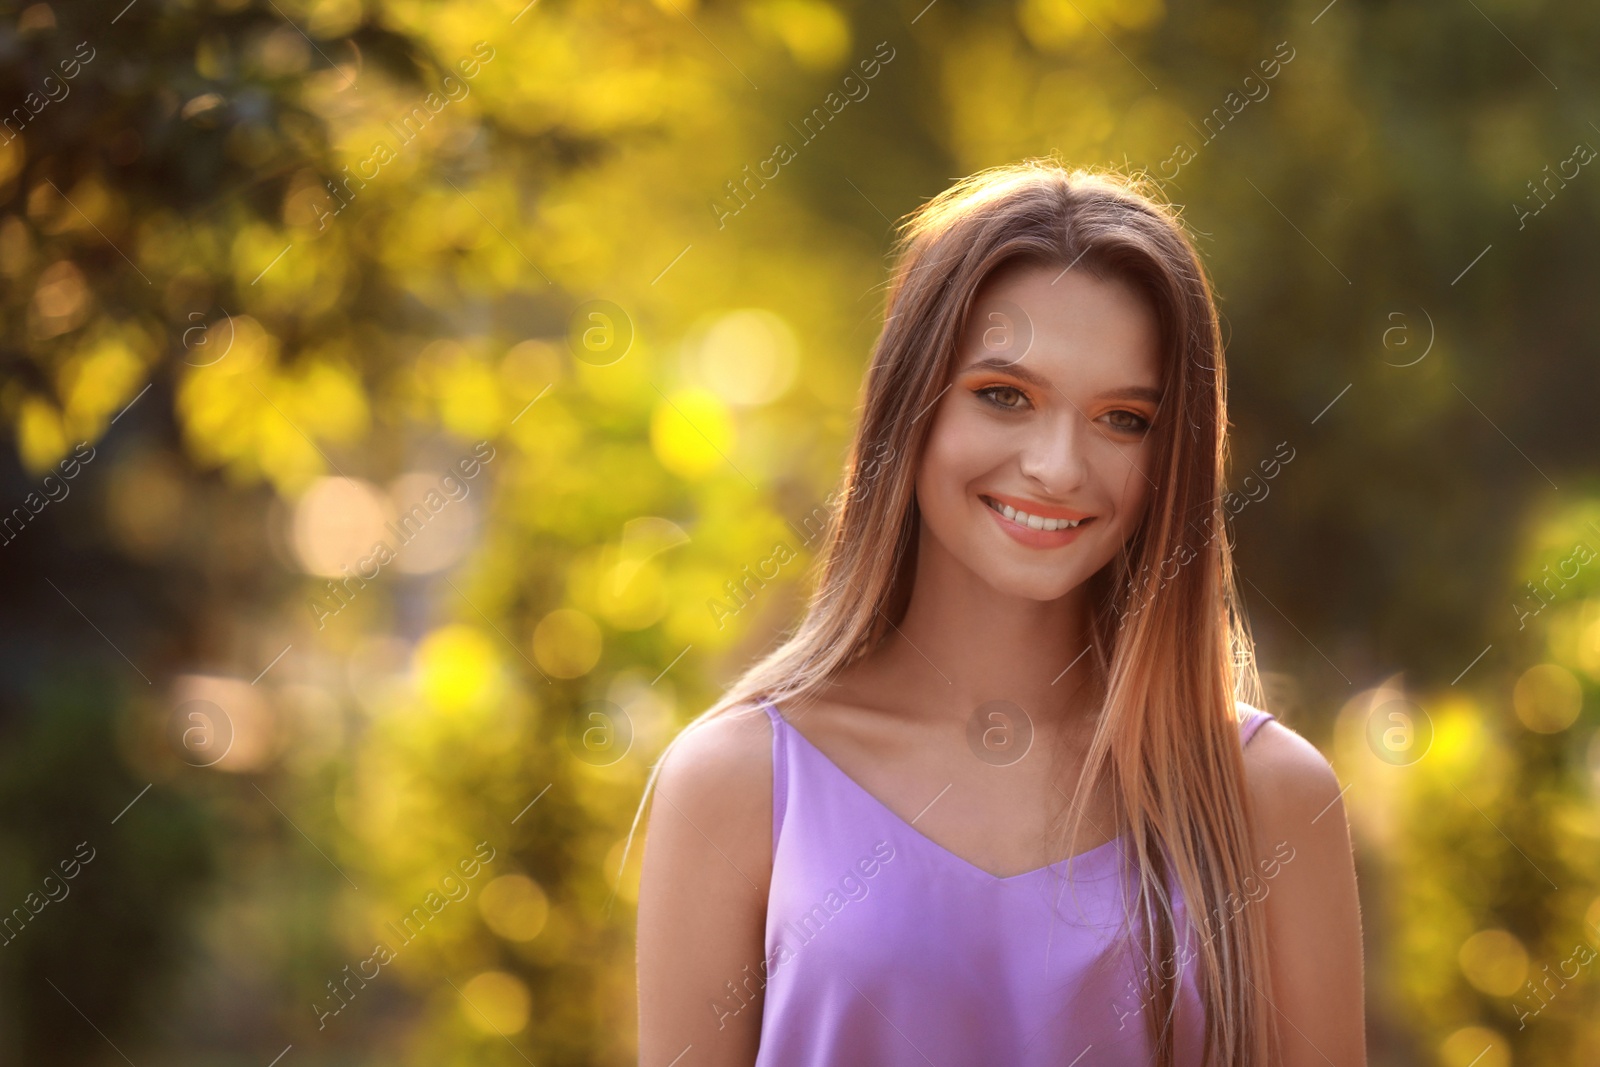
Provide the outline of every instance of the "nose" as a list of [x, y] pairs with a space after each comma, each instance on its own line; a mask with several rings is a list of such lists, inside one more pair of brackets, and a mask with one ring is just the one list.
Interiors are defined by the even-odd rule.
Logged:
[[1073, 491], [1082, 487], [1088, 480], [1088, 455], [1092, 428], [1079, 412], [1069, 407], [1050, 419], [1037, 421], [1024, 445], [1021, 458], [1021, 470], [1026, 477], [1040, 487], [1041, 494], [1062, 501]]

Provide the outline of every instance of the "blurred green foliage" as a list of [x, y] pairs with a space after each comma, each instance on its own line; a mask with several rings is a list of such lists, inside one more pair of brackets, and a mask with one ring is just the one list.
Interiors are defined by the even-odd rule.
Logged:
[[[673, 730], [795, 619], [807, 555], [730, 614], [727, 596], [834, 488], [881, 302], [891, 221], [971, 170], [1033, 154], [1151, 173], [1197, 233], [1227, 319], [1237, 470], [1291, 445], [1297, 457], [1234, 530], [1277, 713], [1329, 751], [1346, 782], [1363, 881], [1373, 1063], [1566, 1064], [1600, 1059], [1592, 966], [1553, 995], [1529, 987], [1600, 936], [1599, 563], [1571, 566], [1578, 542], [1600, 551], [1591, 276], [1600, 178], [1559, 166], [1600, 135], [1590, 118], [1598, 12], [1582, 5], [1240, 4], [1170, 9], [1158, 1], [606, 3], [356, 0], [139, 0], [7, 7], [0, 30], [0, 414], [14, 444], [0, 473], [6, 613], [0, 677], [0, 905], [27, 911], [0, 949], [0, 1055], [5, 1062], [233, 1064], [304, 1063], [631, 1063], [632, 933], [638, 847], [621, 872], [622, 846], [649, 763]], [[56, 902], [26, 904], [81, 841], [97, 850]], [[482, 846], [495, 856], [470, 878], [459, 864]], [[80, 441], [95, 455], [64, 474]]]

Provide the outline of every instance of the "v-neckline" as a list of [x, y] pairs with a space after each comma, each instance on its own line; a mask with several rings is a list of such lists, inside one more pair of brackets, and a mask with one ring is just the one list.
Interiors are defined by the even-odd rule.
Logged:
[[1012, 883], [1048, 872], [1065, 865], [1099, 856], [1125, 840], [1128, 834], [1122, 833], [1098, 846], [1043, 866], [1006, 876], [997, 875], [962, 857], [930, 837], [896, 812], [842, 769], [836, 762], [807, 738], [783, 714], [776, 703], [769, 701], [764, 702], [772, 708], [789, 732], [857, 793], [881, 811], [913, 837], [923, 842], [935, 852], [963, 868], [996, 883]]

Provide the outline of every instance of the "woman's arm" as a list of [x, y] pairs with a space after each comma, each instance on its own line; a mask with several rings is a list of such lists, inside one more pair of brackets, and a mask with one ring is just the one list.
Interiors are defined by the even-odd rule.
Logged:
[[1282, 1042], [1284, 1067], [1366, 1067], [1361, 921], [1352, 851], [1339, 782], [1329, 763], [1309, 741], [1274, 720], [1267, 721], [1243, 750], [1256, 827], [1257, 861], [1290, 858], [1278, 866], [1260, 903], [1266, 910], [1272, 988], [1268, 994]]
[[683, 735], [664, 759], [652, 799], [641, 871], [637, 935], [640, 1067], [750, 1067], [756, 1061], [761, 1019], [765, 917], [772, 856], [772, 726], [765, 714], [715, 718]]

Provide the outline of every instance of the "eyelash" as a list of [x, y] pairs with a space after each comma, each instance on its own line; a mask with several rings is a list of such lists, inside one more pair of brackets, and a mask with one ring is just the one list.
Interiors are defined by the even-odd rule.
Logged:
[[1109, 414], [1118, 415], [1127, 415], [1138, 421], [1137, 425], [1120, 427], [1118, 431], [1130, 434], [1144, 435], [1151, 429], [1149, 420], [1135, 412], [1120, 409]]
[[1014, 393], [1025, 398], [1021, 390], [1013, 386], [1000, 384], [987, 386], [974, 391], [974, 395], [981, 397], [991, 405], [1002, 410], [1009, 411], [1021, 410], [1017, 406], [1005, 404], [995, 399], [992, 394], [999, 392], [1007, 392]]
[[[1000, 384], [983, 387], [974, 391], [974, 395], [981, 397], [989, 404], [1004, 412], [1013, 412], [1021, 410], [1020, 406], [1005, 404], [995, 399], [993, 394], [999, 392], [1014, 393], [1026, 399], [1026, 394], [1015, 386]], [[1137, 421], [1137, 425], [1112, 426], [1119, 433], [1143, 435], [1150, 430], [1150, 421], [1136, 412], [1124, 409], [1118, 409], [1107, 414], [1130, 416]]]

